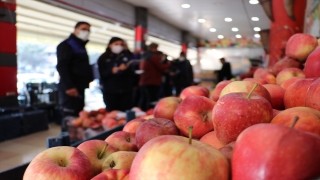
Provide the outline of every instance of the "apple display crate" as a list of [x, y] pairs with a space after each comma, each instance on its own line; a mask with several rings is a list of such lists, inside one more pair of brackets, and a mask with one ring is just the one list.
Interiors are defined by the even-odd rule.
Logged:
[[19, 114], [16, 114], [12, 115], [4, 115], [0, 116], [0, 142], [3, 141], [21, 136], [21, 118]]
[[[23, 179], [23, 176], [25, 171], [29, 164], [30, 163], [25, 163], [27, 164], [24, 164], [2, 172], [0, 172], [0, 180], [19, 180]], [[113, 133], [119, 131], [120, 131], [123, 129], [124, 125], [120, 125], [116, 127], [107, 131], [102, 132], [93, 137], [90, 138], [82, 141], [77, 142], [71, 145], [72, 147], [76, 147], [83, 142], [89, 140], [97, 139], [100, 140], [104, 140]]]
[[32, 111], [28, 111], [10, 114], [1, 115], [0, 118], [0, 142], [3, 141], [10, 139], [19, 137], [21, 136], [48, 129], [47, 114], [42, 110], [34, 110]]
[[48, 119], [47, 115], [44, 110], [37, 110], [35, 111], [25, 112], [21, 114], [21, 120], [22, 134], [24, 135], [29, 134], [40, 131], [49, 129], [48, 128]]

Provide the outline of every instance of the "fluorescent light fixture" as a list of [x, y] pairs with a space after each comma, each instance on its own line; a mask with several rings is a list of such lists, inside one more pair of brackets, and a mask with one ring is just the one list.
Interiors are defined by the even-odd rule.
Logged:
[[254, 21], [259, 21], [259, 18], [257, 17], [252, 17], [251, 20]]
[[243, 37], [239, 34], [238, 34], [234, 37], [238, 38], [242, 38]]
[[252, 4], [258, 4], [260, 2], [257, 0], [250, 0], [249, 3]]
[[216, 32], [216, 29], [214, 28], [210, 28], [210, 32]]
[[181, 7], [184, 8], [190, 8], [190, 4], [182, 4]]
[[231, 30], [234, 32], [240, 31], [239, 30], [239, 29], [235, 27], [234, 26]]
[[219, 40], [220, 39], [223, 39], [225, 37], [222, 35], [218, 35]]
[[199, 19], [198, 20], [199, 23], [203, 23], [207, 21], [206, 20], [201, 18]]
[[232, 20], [233, 19], [228, 17], [224, 19], [226, 22], [231, 22]]
[[260, 38], [260, 34], [254, 34], [255, 39], [256, 38]]
[[254, 27], [254, 31], [260, 31], [262, 30], [258, 27]]

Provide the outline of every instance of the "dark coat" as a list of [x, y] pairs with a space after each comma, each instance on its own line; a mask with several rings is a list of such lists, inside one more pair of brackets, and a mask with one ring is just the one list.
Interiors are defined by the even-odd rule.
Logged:
[[189, 60], [185, 59], [187, 60], [182, 61], [176, 60], [173, 61], [173, 64], [174, 68], [172, 68], [175, 73], [174, 80], [174, 84], [180, 86], [186, 87], [192, 85], [193, 83], [194, 76], [193, 73], [193, 69], [191, 65]]
[[118, 73], [114, 74], [112, 72], [112, 68], [116, 66], [119, 67], [122, 63], [127, 64], [132, 58], [130, 54], [128, 53], [122, 53], [118, 55], [114, 54], [110, 52], [109, 53], [105, 52], [99, 58], [97, 64], [98, 62], [98, 67], [100, 75], [100, 82], [103, 88], [103, 92], [112, 93], [120, 93], [125, 92], [132, 91], [133, 87], [134, 74], [134, 70], [131, 66], [125, 70], [123, 71], [119, 71]]
[[58, 60], [56, 68], [60, 76], [60, 84], [62, 88], [66, 90], [73, 88], [84, 89], [89, 87], [89, 83], [93, 80], [93, 74], [91, 65], [89, 63], [89, 58], [85, 46], [88, 41], [85, 42], [78, 38], [74, 34], [70, 34], [69, 38], [60, 43], [57, 47], [57, 60]]
[[230, 63], [228, 62], [226, 62], [222, 64], [222, 66], [221, 70], [218, 71], [218, 82], [225, 80], [223, 79], [230, 80], [232, 78], [231, 67]]
[[170, 66], [172, 64], [162, 64], [161, 60], [161, 56], [163, 56], [159, 53], [150, 53], [147, 59], [142, 61], [140, 64], [140, 69], [144, 71], [144, 72], [145, 73], [141, 74], [139, 84], [141, 86], [149, 86], [151, 85], [156, 86], [160, 86], [162, 82], [162, 76]]

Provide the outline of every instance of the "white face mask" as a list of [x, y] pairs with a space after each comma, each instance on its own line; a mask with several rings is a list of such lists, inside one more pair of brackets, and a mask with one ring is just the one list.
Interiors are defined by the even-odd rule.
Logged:
[[111, 47], [111, 50], [114, 54], [118, 54], [122, 52], [124, 48], [122, 47], [124, 46], [119, 45], [115, 45]]
[[184, 57], [180, 57], [179, 60], [180, 61], [184, 61], [186, 59]]
[[86, 30], [80, 30], [76, 36], [80, 39], [84, 41], [87, 41], [89, 37], [90, 32]]

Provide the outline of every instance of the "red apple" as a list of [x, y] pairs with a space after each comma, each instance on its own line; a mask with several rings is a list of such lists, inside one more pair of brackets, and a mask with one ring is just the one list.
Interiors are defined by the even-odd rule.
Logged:
[[117, 114], [120, 112], [118, 110], [114, 110], [110, 112], [106, 115], [107, 118], [116, 119], [117, 118]]
[[122, 131], [117, 131], [119, 132], [115, 132], [105, 139], [105, 140], [107, 143], [121, 151], [137, 151], [138, 149], [136, 144], [135, 135], [135, 134]]
[[155, 119], [151, 119], [142, 123], [137, 130], [136, 135], [136, 143], [138, 148], [140, 149], [145, 143], [154, 138], [158, 136], [165, 135], [179, 135], [179, 131], [174, 122], [170, 120], [162, 118], [153, 118]]
[[320, 65], [320, 48], [318, 48], [312, 52], [308, 57], [305, 64], [304, 71], [307, 78], [313, 78], [320, 77], [320, 71], [319, 73]]
[[286, 91], [284, 97], [284, 104], [286, 109], [294, 107], [303, 106], [305, 106], [306, 96], [307, 96], [307, 92], [310, 86], [315, 80], [315, 79], [308, 78], [299, 81], [291, 85]]
[[104, 171], [110, 169], [130, 169], [132, 163], [137, 153], [138, 152], [126, 151], [120, 151], [113, 153], [106, 158], [102, 165], [102, 171]]
[[37, 155], [31, 162], [28, 166], [24, 173], [23, 180], [34, 180], [55, 179], [68, 179], [87, 180], [93, 177], [92, 167], [90, 162], [87, 156], [77, 148], [65, 146], [58, 146], [60, 147], [55, 147], [47, 149]]
[[123, 131], [131, 133], [136, 134], [136, 132], [139, 126], [145, 121], [146, 121], [145, 119], [141, 118], [137, 118], [135, 119], [134, 119], [130, 121], [123, 127]]
[[267, 69], [263, 68], [258, 68], [254, 73], [253, 78], [261, 78], [262, 75], [269, 72]]
[[222, 143], [227, 144], [231, 142], [236, 140], [240, 133], [247, 128], [255, 124], [262, 123], [269, 123], [272, 119], [273, 116], [272, 107], [269, 101], [259, 95], [247, 93], [230, 93], [220, 98], [217, 102], [212, 111], [212, 116], [214, 128], [216, 132], [217, 137]]
[[233, 81], [228, 80], [224, 80], [224, 81], [219, 82], [216, 86], [212, 94], [210, 99], [214, 101], [217, 101], [219, 98], [221, 92], [223, 88], [227, 85]]
[[140, 117], [146, 120], [152, 119], [155, 118], [154, 115], [146, 115], [148, 116]]
[[279, 61], [272, 67], [271, 71], [276, 77], [278, 73], [287, 68], [289, 68], [293, 67], [298, 68], [300, 69], [302, 66], [300, 62], [292, 58], [286, 57], [284, 58]]
[[246, 78], [241, 81], [245, 81], [256, 82], [260, 84], [260, 85], [267, 84], [267, 82], [265, 80], [256, 78]]
[[173, 121], [173, 117], [174, 113], [181, 101], [181, 99], [176, 97], [167, 97], [160, 100], [155, 107], [154, 112], [154, 117], [157, 118], [163, 118], [168, 119]]
[[230, 163], [231, 163], [233, 150], [234, 149], [235, 141], [232, 142], [220, 148], [219, 151], [226, 157], [229, 162]]
[[216, 149], [208, 145], [195, 140], [191, 140], [191, 144], [188, 143], [189, 139], [181, 136], [165, 135], [154, 138], [146, 143], [138, 152], [131, 166], [130, 180], [140, 180], [144, 179], [161, 180], [206, 180], [210, 179], [229, 180], [229, 164], [225, 157]]
[[118, 124], [117, 120], [116, 120], [112, 118], [105, 117], [102, 121], [102, 125], [104, 128], [105, 129], [110, 129], [114, 127], [118, 126]]
[[273, 118], [281, 112], [280, 110], [273, 109]]
[[267, 89], [271, 96], [271, 104], [273, 109], [277, 109], [280, 110], [284, 109], [284, 100], [285, 90], [281, 87], [279, 85], [271, 84], [265, 84], [267, 85], [262, 85]]
[[276, 77], [271, 73], [270, 72], [263, 74], [261, 77], [261, 79], [265, 81], [267, 85], [268, 84], [276, 84]]
[[203, 136], [199, 141], [207, 144], [212, 146], [213, 147], [217, 149], [219, 149], [224, 146], [226, 145], [222, 143], [221, 143], [217, 137], [216, 136], [216, 132], [214, 131], [212, 131], [208, 133]]
[[304, 73], [301, 69], [295, 68], [287, 68], [285, 69], [280, 72], [279, 73], [276, 78], [276, 84], [280, 85], [280, 87], [282, 83], [289, 79], [293, 77], [298, 77], [305, 78], [305, 74]]
[[305, 101], [305, 106], [308, 107], [313, 108], [319, 110], [320, 110], [320, 78], [317, 78], [310, 86], [308, 90], [307, 91]]
[[269, 179], [291, 180], [296, 179], [311, 179], [320, 176], [319, 163], [320, 165], [320, 138], [316, 135], [280, 125], [274, 124], [258, 124], [248, 128], [240, 134], [235, 145], [232, 156], [232, 180], [246, 180]]
[[[220, 98], [225, 95], [230, 93], [237, 92], [250, 92], [252, 88], [253, 88], [255, 84], [254, 82], [244, 81], [235, 81], [229, 84], [221, 91]], [[270, 94], [266, 88], [259, 84], [258, 85], [255, 89], [253, 93], [259, 95], [263, 97], [269, 101], [271, 104], [271, 98]]]
[[190, 86], [182, 90], [182, 92], [180, 94], [180, 98], [183, 99], [184, 99], [189, 96], [196, 95], [207, 97], [209, 97], [209, 90], [207, 88], [200, 86]]
[[305, 107], [294, 107], [285, 110], [281, 112], [276, 116], [275, 116], [271, 122], [271, 123], [275, 124], [279, 124], [290, 127], [292, 124], [293, 120], [295, 116], [299, 116], [299, 119], [293, 128], [297, 129], [316, 134], [320, 137], [320, 111], [311, 108]]
[[154, 110], [155, 109], [151, 108], [146, 111], [146, 115], [153, 115], [154, 114]]
[[91, 179], [92, 180], [129, 180], [129, 177], [130, 169], [112, 169], [104, 171], [103, 172]]
[[87, 119], [89, 117], [89, 113], [83, 110], [79, 112], [79, 117], [83, 119]]
[[298, 77], [293, 77], [289, 79], [288, 79], [281, 84], [281, 87], [286, 90], [287, 89], [293, 84], [296, 82], [300, 81], [301, 80], [306, 78]]
[[107, 113], [107, 110], [104, 108], [100, 108], [100, 110], [99, 108], [97, 112], [100, 114], [104, 114], [103, 115]]
[[77, 118], [72, 121], [72, 125], [78, 127], [82, 126], [83, 120], [83, 119], [79, 117]]
[[93, 174], [96, 175], [102, 172], [102, 165], [105, 159], [111, 154], [117, 151], [118, 150], [104, 141], [100, 140], [88, 140], [90, 141], [86, 141], [80, 144], [77, 148], [83, 152], [89, 159], [93, 168]]
[[213, 127], [211, 117], [211, 112], [213, 107], [215, 103], [211, 100], [208, 98], [202, 96], [198, 96], [194, 95], [195, 96], [190, 96], [183, 100], [178, 107], [174, 115], [174, 121], [176, 125], [180, 131], [181, 135], [186, 136], [188, 136], [188, 127], [190, 126], [194, 126], [193, 137], [199, 139], [204, 135], [209, 132], [213, 130]]
[[317, 40], [314, 36], [307, 34], [297, 33], [290, 37], [290, 38], [287, 43], [286, 48], [286, 56], [296, 59], [302, 62], [304, 62], [312, 51], [318, 46], [318, 44]]

